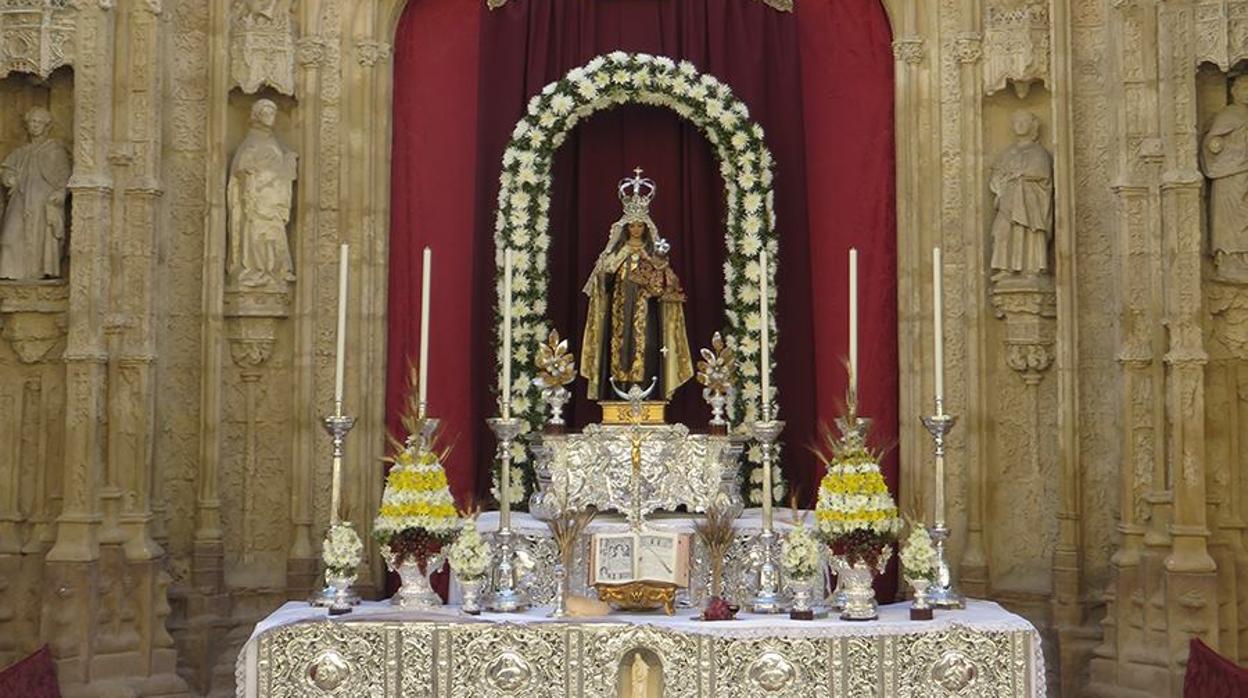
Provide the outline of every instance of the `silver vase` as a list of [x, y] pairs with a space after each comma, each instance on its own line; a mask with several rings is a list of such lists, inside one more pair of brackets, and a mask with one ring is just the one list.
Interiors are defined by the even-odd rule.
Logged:
[[548, 617], [555, 618], [564, 618], [569, 616], [567, 605], [568, 588], [567, 579], [567, 570], [563, 562], [558, 562], [554, 568], [554, 573], [556, 585], [553, 602], [554, 606]]
[[914, 596], [912, 606], [912, 610], [920, 612], [929, 612], [933, 609], [928, 598], [928, 589], [931, 583], [928, 579], [912, 579], [910, 583], [914, 591]]
[[861, 621], [878, 619], [878, 605], [876, 601], [873, 586], [874, 570], [863, 562], [859, 561], [850, 566], [841, 568], [840, 575], [844, 580], [844, 586], [846, 602], [840, 618], [844, 620]]
[[845, 588], [844, 573], [845, 565], [843, 560], [834, 556], [831, 560], [830, 565], [832, 574], [836, 576], [836, 584], [829, 597], [829, 608], [836, 611], [843, 611], [847, 602]]
[[442, 606], [442, 600], [432, 588], [429, 578], [431, 574], [441, 568], [445, 558], [439, 552], [427, 558], [423, 567], [414, 560], [405, 560], [398, 565], [396, 570], [392, 565], [392, 571], [397, 571], [402, 583], [392, 600], [392, 604], [404, 609], [415, 609], [426, 610]]
[[481, 598], [482, 590], [486, 581], [485, 575], [470, 579], [459, 579], [459, 582], [462, 594], [462, 612], [472, 615], [479, 615], [482, 609], [481, 602]]
[[813, 578], [800, 579], [790, 578], [788, 584], [791, 594], [792, 605], [791, 611], [798, 613], [808, 612], [812, 610], [812, 598]]
[[339, 615], [351, 612], [353, 603], [350, 589], [357, 577], [354, 570], [344, 572], [326, 569], [326, 582], [328, 589], [332, 591], [332, 601], [329, 606], [329, 615]]

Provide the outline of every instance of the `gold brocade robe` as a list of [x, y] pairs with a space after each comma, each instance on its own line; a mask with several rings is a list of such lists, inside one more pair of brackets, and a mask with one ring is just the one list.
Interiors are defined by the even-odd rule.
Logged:
[[594, 400], [611, 398], [608, 379], [613, 379], [622, 387], [626, 384], [648, 385], [656, 369], [664, 399], [670, 399], [676, 389], [692, 378], [694, 372], [683, 311], [685, 297], [678, 278], [664, 260], [658, 260], [621, 250], [614, 272], [597, 273], [586, 287], [590, 300], [582, 346], [580, 374], [588, 380], [588, 397]]

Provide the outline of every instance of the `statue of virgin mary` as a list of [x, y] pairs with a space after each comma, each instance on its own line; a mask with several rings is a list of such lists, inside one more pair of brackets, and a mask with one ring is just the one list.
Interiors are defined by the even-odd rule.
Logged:
[[610, 395], [610, 385], [626, 392], [631, 384], [646, 389], [657, 377], [663, 399], [670, 399], [676, 389], [694, 375], [683, 310], [686, 298], [678, 278], [668, 263], [669, 244], [659, 236], [658, 229], [648, 212], [657, 187], [637, 169], [634, 177], [621, 180], [618, 191], [623, 207], [623, 216], [610, 227], [609, 239], [583, 289], [590, 301], [582, 342], [580, 373], [588, 382], [588, 398], [598, 400]]

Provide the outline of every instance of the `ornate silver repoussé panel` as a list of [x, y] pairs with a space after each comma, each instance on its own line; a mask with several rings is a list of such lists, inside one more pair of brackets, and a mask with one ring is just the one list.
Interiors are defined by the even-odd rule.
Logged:
[[740, 504], [738, 460], [744, 445], [743, 437], [693, 434], [683, 425], [641, 426], [641, 453], [640, 476], [635, 503], [632, 463], [632, 426], [590, 424], [580, 434], [546, 435], [534, 439], [532, 446], [538, 485], [531, 507], [534, 511], [557, 510], [557, 506], [548, 508], [543, 498], [554, 497], [561, 503], [566, 499], [569, 508], [580, 509], [592, 506], [602, 511], [617, 511], [631, 518], [659, 511], [676, 511], [681, 505], [692, 511], [704, 511], [718, 492], [723, 492], [735, 504]]
[[256, 696], [263, 698], [292, 698], [432, 696], [562, 696], [609, 697], [619, 695], [620, 670], [639, 652], [650, 659], [665, 696], [715, 696], [721, 698], [766, 696], [797, 697], [839, 695], [866, 696], [1043, 696], [1044, 687], [1034, 685], [1039, 672], [1034, 630], [980, 630], [957, 626], [924, 632], [798, 636], [719, 635], [630, 623], [357, 622], [303, 622], [273, 629], [259, 638]]

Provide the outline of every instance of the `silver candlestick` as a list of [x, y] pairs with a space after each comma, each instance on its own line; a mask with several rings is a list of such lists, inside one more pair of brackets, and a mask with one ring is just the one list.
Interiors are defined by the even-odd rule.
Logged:
[[935, 504], [933, 516], [934, 522], [931, 533], [936, 556], [935, 578], [927, 592], [928, 601], [933, 607], [947, 609], [965, 609], [965, 600], [957, 590], [946, 556], [946, 544], [949, 534], [945, 519], [945, 479], [944, 472], [945, 438], [956, 423], [957, 417], [944, 413], [943, 401], [936, 400], [936, 415], [921, 417], [922, 423], [932, 436], [934, 441], [935, 465]]
[[777, 538], [773, 525], [772, 478], [773, 454], [775, 443], [785, 425], [784, 421], [770, 419], [769, 410], [764, 410], [764, 420], [754, 422], [751, 426], [752, 435], [760, 444], [763, 469], [763, 515], [762, 530], [755, 540], [755, 554], [759, 561], [757, 590], [751, 605], [754, 613], [778, 613], [784, 610], [780, 587], [780, 569], [777, 560]]
[[509, 417], [499, 417], [486, 420], [498, 440], [497, 456], [500, 462], [500, 507], [499, 528], [495, 535], [497, 555], [497, 564], [493, 572], [492, 587], [488, 608], [497, 612], [514, 612], [524, 610], [528, 605], [517, 587], [517, 569], [515, 560], [516, 552], [513, 532], [510, 525], [510, 489], [511, 451], [512, 443], [521, 432], [522, 424], [520, 419]]
[[[330, 515], [330, 531], [340, 520], [341, 490], [341, 474], [344, 452], [345, 438], [356, 423], [356, 418], [342, 414], [342, 402], [335, 402], [334, 414], [324, 417], [321, 423], [332, 440], [331, 494]], [[312, 605], [326, 607], [337, 607], [341, 613], [344, 600], [351, 605], [357, 605], [360, 601], [358, 594], [348, 588], [342, 589], [330, 583], [327, 576], [326, 585], [322, 591], [313, 595], [309, 600]]]

